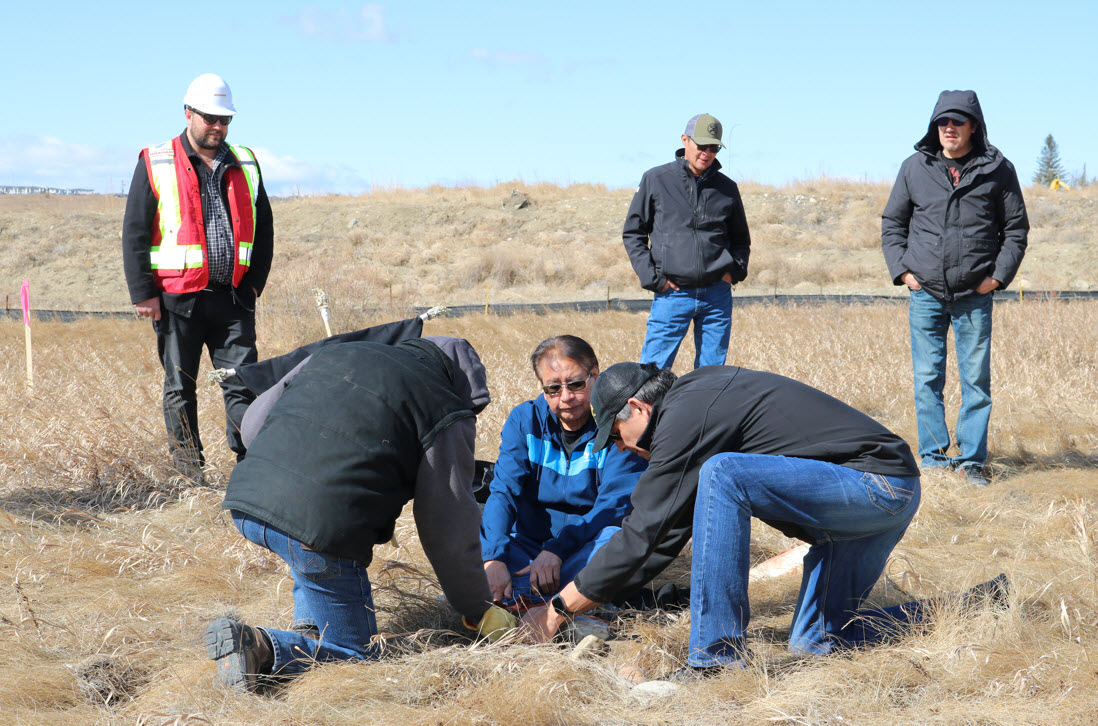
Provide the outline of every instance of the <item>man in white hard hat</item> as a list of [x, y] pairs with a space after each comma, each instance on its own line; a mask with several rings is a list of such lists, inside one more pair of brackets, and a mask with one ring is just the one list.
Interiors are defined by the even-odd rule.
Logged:
[[[186, 130], [176, 138], [142, 150], [132, 179], [123, 226], [123, 259], [129, 294], [139, 316], [152, 319], [160, 358], [165, 374], [163, 408], [173, 463], [184, 476], [200, 480], [205, 462], [198, 428], [196, 382], [203, 346], [207, 349], [214, 368], [234, 368], [257, 361], [254, 303], [264, 288], [272, 260], [273, 234], [272, 213], [255, 156], [249, 148], [225, 143], [228, 127], [236, 112], [229, 87], [217, 74], [202, 74], [190, 84], [183, 99]], [[240, 461], [246, 452], [239, 433], [242, 416], [254, 396], [240, 382], [222, 382], [229, 446]]]

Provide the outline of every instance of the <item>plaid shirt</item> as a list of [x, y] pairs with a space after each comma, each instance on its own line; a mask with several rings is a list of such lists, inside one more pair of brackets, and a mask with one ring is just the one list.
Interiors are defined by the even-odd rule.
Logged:
[[224, 172], [224, 163], [229, 154], [229, 148], [227, 144], [222, 143], [210, 169], [203, 164], [196, 165], [205, 187], [205, 192], [202, 196], [203, 212], [209, 268], [209, 285], [231, 285], [234, 266], [234, 251], [233, 234], [228, 211], [220, 191], [220, 182]]

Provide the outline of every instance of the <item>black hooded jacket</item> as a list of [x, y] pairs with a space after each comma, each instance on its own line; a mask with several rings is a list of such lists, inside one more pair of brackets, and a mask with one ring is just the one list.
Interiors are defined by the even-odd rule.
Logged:
[[[901, 286], [903, 273], [910, 271], [930, 295], [947, 302], [973, 293], [985, 277], [993, 277], [1005, 289], [1017, 274], [1027, 245], [1029, 223], [1015, 167], [989, 142], [986, 127], [977, 96], [973, 91], [942, 91], [934, 110], [925, 136], [915, 145], [916, 153], [904, 160], [882, 216], [882, 249], [893, 283]], [[934, 119], [949, 111], [962, 112], [979, 123], [974, 132], [972, 157], [967, 163], [955, 188], [946, 167], [939, 155], [942, 149]]]

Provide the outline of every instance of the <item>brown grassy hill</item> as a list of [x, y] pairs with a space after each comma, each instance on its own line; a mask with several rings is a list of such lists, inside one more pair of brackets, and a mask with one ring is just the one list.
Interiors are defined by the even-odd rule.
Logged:
[[[307, 302], [316, 286], [328, 291], [334, 311], [393, 306], [503, 302], [643, 297], [620, 242], [621, 225], [633, 191], [583, 185], [565, 187], [513, 184], [485, 187], [382, 191], [356, 197], [334, 196], [274, 200], [276, 252], [267, 302]], [[744, 184], [744, 201], [754, 242], [749, 278], [737, 288], [739, 293], [893, 292], [879, 249], [879, 221], [889, 187], [820, 179], [779, 188]], [[29, 277], [35, 307], [89, 310], [124, 310], [129, 304], [122, 275], [120, 237], [124, 200], [110, 197], [0, 196], [0, 287], [14, 307], [20, 282]], [[1023, 289], [1098, 289], [1098, 187], [1057, 192], [1034, 188], [1025, 191], [1032, 224], [1030, 247], [1021, 274]]]

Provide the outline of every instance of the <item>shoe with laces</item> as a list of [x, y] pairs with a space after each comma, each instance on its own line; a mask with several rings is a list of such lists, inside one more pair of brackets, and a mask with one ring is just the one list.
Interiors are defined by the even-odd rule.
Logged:
[[977, 465], [962, 466], [962, 472], [964, 481], [969, 484], [980, 487], [986, 487], [990, 485], [990, 480], [983, 466]]
[[257, 692], [267, 679], [263, 677], [270, 674], [274, 663], [273, 650], [267, 635], [261, 629], [226, 618], [222, 618], [213, 622], [206, 631], [206, 641], [209, 658], [217, 664], [218, 681], [226, 687], [241, 692]]

